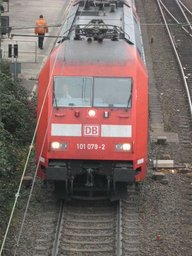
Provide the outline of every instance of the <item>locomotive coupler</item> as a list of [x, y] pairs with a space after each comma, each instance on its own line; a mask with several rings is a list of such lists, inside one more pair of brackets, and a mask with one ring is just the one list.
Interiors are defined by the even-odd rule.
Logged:
[[66, 192], [68, 193], [68, 180], [66, 178], [65, 183]]
[[70, 192], [72, 195], [73, 191], [74, 179], [74, 176], [71, 177], [71, 183]]
[[110, 190], [111, 177], [109, 176], [107, 176], [107, 192], [111, 191]]
[[93, 171], [95, 171], [91, 168], [88, 168], [87, 171], [87, 181], [85, 185], [85, 186], [89, 187], [93, 187], [94, 185], [94, 180]]

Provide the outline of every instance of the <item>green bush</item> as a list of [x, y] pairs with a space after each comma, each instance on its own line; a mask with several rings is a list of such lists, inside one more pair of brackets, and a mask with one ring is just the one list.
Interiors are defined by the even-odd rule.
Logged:
[[[31, 140], [33, 135], [36, 121], [35, 118], [35, 110], [36, 108], [34, 102], [28, 101], [27, 97], [28, 93], [19, 83], [19, 81], [14, 82], [9, 74], [5, 73], [0, 73], [0, 117], [1, 115], [0, 122], [0, 239], [1, 241], [7, 221], [5, 219], [9, 217], [10, 208], [15, 197], [15, 194], [18, 188], [19, 181], [21, 176]], [[1, 70], [7, 70], [5, 68]]]
[[1, 77], [2, 84], [1, 87], [1, 120], [4, 125], [4, 129], [10, 133], [14, 138], [18, 144], [24, 145], [30, 142], [33, 135], [35, 124], [35, 108], [34, 103], [27, 100], [27, 91], [17, 82], [13, 82], [9, 76], [2, 74]]

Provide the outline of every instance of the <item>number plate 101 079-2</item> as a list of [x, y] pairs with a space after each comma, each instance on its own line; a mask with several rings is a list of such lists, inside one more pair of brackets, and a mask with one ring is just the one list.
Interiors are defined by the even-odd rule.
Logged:
[[78, 150], [100, 150], [104, 151], [106, 149], [106, 145], [104, 144], [89, 144], [81, 143], [77, 143], [77, 145], [76, 145]]

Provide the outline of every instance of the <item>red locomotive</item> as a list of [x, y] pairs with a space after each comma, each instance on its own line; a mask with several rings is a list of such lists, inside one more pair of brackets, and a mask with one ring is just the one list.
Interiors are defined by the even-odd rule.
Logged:
[[131, 0], [87, 0], [83, 1], [79, 0], [71, 8], [61, 32], [62, 37], [51, 53], [39, 76], [38, 99], [38, 115], [39, 123], [37, 133], [37, 158], [39, 174], [43, 179], [54, 181], [64, 188], [66, 197], [77, 195], [92, 195], [105, 192], [111, 197], [119, 194], [127, 188], [127, 184], [137, 184], [143, 180], [146, 174], [148, 119], [148, 76], [145, 64], [140, 31], [139, 20]]

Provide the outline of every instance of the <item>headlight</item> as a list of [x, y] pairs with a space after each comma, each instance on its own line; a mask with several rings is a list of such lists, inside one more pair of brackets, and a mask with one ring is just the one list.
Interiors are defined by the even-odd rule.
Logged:
[[95, 110], [91, 109], [88, 111], [89, 118], [90, 117], [95, 117], [96, 113]]
[[116, 144], [115, 146], [115, 150], [118, 151], [123, 151], [130, 152], [132, 148], [131, 143], [123, 143], [121, 144]]
[[67, 148], [67, 143], [63, 142], [62, 143], [60, 142], [51, 142], [51, 150], [66, 150]]
[[130, 151], [131, 149], [131, 144], [129, 143], [124, 143], [122, 146], [123, 150], [126, 151]]

